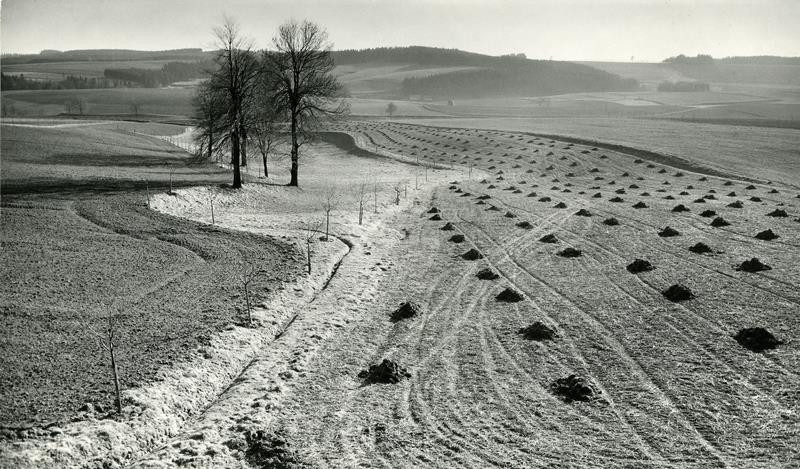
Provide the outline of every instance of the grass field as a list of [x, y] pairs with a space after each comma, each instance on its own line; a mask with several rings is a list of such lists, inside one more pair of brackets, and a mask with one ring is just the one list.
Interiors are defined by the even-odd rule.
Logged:
[[3, 91], [2, 99], [15, 107], [16, 113], [22, 116], [49, 116], [65, 113], [65, 103], [70, 100], [81, 99], [89, 103], [85, 114], [98, 115], [132, 115], [132, 103], [138, 103], [139, 114], [184, 117], [192, 115], [191, 99], [194, 89], [187, 87], [174, 87], [172, 88], [127, 88], [72, 90], [39, 90]]
[[793, 129], [763, 128], [677, 122], [661, 120], [627, 119], [597, 119], [553, 118], [535, 119], [494, 118], [490, 119], [462, 118], [458, 119], [414, 119], [406, 122], [444, 127], [465, 128], [478, 128], [570, 136], [622, 145], [679, 157], [709, 168], [744, 177], [752, 177], [795, 185], [800, 179], [800, 157], [797, 147], [800, 131]]
[[15, 64], [3, 66], [3, 73], [10, 75], [23, 75], [28, 79], [51, 80], [63, 80], [69, 75], [86, 77], [103, 78], [105, 69], [135, 68], [148, 69], [160, 69], [167, 63], [176, 60], [135, 60], [131, 61], [92, 61]]
[[228, 173], [211, 165], [192, 161], [190, 156], [159, 140], [130, 133], [183, 130], [150, 124], [117, 123], [53, 128], [2, 126], [2, 260], [0, 314], [2, 320], [0, 397], [0, 426], [15, 428], [31, 424], [63, 423], [79, 415], [84, 402], [111, 411], [112, 395], [107, 358], [89, 329], [102, 330], [107, 314], [119, 315], [117, 326], [120, 337], [118, 359], [124, 388], [136, 387], [157, 379], [161, 367], [190, 357], [219, 330], [244, 320], [240, 287], [237, 278], [248, 261], [270, 265], [270, 272], [255, 283], [254, 303], [265, 300], [268, 289], [276, 289], [300, 273], [300, 265], [295, 248], [272, 238], [227, 231], [161, 215], [147, 209], [147, 196], [168, 190], [171, 177], [176, 188], [188, 185], [228, 182]]

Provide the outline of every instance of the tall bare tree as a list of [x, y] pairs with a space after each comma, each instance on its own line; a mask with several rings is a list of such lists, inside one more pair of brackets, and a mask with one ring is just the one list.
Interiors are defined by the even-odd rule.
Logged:
[[251, 132], [263, 161], [264, 176], [269, 179], [268, 160], [269, 155], [280, 142], [282, 128], [281, 121], [283, 116], [274, 99], [274, 91], [275, 87], [270, 74], [264, 73], [260, 76], [255, 99], [252, 107]]
[[196, 89], [193, 99], [194, 117], [198, 131], [194, 135], [194, 139], [199, 155], [205, 154], [211, 160], [221, 147], [227, 144], [227, 132], [228, 128], [226, 123], [227, 105], [224, 101], [224, 96], [213, 88], [210, 80], [204, 80]]
[[240, 167], [241, 161], [241, 147], [243, 132], [246, 138], [246, 108], [252, 101], [259, 70], [258, 63], [252, 49], [252, 43], [241, 35], [237, 24], [231, 19], [226, 17], [222, 25], [214, 29], [219, 51], [215, 60], [217, 68], [212, 74], [209, 84], [210, 88], [215, 95], [220, 96], [225, 105], [225, 122], [231, 147], [231, 160], [233, 167], [233, 188], [240, 188], [242, 184]]
[[277, 35], [273, 39], [274, 51], [264, 53], [265, 68], [272, 77], [276, 86], [274, 97], [279, 108], [286, 110], [291, 141], [291, 173], [290, 186], [298, 186], [299, 156], [299, 148], [310, 139], [314, 131], [323, 119], [343, 114], [348, 110], [347, 104], [342, 99], [342, 87], [332, 72], [335, 66], [330, 53], [331, 45], [328, 41], [327, 34], [319, 25], [308, 21], [299, 22], [290, 20], [279, 27]]

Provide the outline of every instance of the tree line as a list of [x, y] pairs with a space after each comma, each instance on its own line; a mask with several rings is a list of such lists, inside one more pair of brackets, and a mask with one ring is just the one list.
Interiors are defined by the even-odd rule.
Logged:
[[135, 85], [143, 87], [152, 88], [167, 86], [177, 82], [206, 77], [209, 69], [213, 63], [206, 61], [198, 61], [196, 62], [169, 62], [163, 65], [161, 69], [128, 68], [118, 69], [104, 69], [104, 77], [111, 80], [115, 80], [123, 82], [129, 85]]
[[5, 90], [54, 90], [77, 89], [109, 88], [123, 85], [119, 82], [111, 81], [103, 78], [99, 78], [68, 75], [62, 80], [55, 81], [51, 80], [35, 80], [27, 78], [24, 74], [18, 75], [8, 75], [0, 72], [0, 89]]
[[214, 29], [218, 48], [209, 77], [199, 85], [193, 102], [198, 131], [195, 137], [200, 152], [210, 158], [217, 154], [229, 151], [233, 170], [233, 189], [242, 186], [241, 167], [247, 165], [248, 144], [254, 143], [262, 157], [265, 176], [269, 177], [267, 157], [280, 140], [290, 144], [290, 186], [299, 186], [299, 164], [301, 147], [310, 141], [322, 122], [347, 112], [347, 105], [341, 98], [344, 89], [333, 74], [334, 64], [326, 31], [317, 24], [307, 21], [298, 22], [291, 20], [281, 25], [273, 39], [271, 49], [256, 52], [251, 40], [243, 36], [235, 22], [226, 18], [222, 25]]

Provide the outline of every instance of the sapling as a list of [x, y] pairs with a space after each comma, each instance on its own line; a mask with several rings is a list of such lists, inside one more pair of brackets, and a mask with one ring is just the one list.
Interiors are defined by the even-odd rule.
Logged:
[[249, 293], [249, 286], [258, 276], [264, 272], [259, 266], [248, 264], [245, 267], [240, 279], [245, 297], [246, 308], [248, 320], [248, 326], [252, 326], [253, 324], [251, 305]]
[[116, 321], [116, 316], [110, 314], [105, 318], [107, 319], [106, 330], [99, 332], [93, 328], [91, 324], [87, 324], [87, 327], [97, 340], [101, 348], [106, 350], [109, 354], [110, 362], [113, 378], [115, 390], [115, 406], [118, 414], [122, 413], [121, 387], [119, 377], [119, 372], [116, 359], [115, 342], [117, 340]]
[[324, 242], [329, 240], [329, 231], [330, 217], [331, 211], [335, 209], [338, 203], [338, 195], [335, 188], [331, 187], [326, 190], [324, 195], [324, 199], [322, 205], [323, 211], [325, 212], [326, 222]]

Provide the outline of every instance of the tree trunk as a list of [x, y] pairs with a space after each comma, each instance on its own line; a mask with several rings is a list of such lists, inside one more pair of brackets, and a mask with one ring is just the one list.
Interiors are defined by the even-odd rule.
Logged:
[[329, 239], [329, 227], [330, 211], [326, 211], [326, 226], [325, 241], [328, 241]]
[[311, 242], [307, 240], [307, 269], [309, 276], [311, 273]]
[[363, 217], [363, 202], [362, 200], [359, 204], [359, 225], [362, 225]]
[[122, 414], [121, 396], [121, 392], [118, 371], [115, 356], [113, 341], [113, 339], [109, 341], [109, 350], [110, 354], [115, 388], [115, 403], [118, 414]]
[[291, 138], [292, 142], [291, 155], [291, 170], [290, 172], [291, 178], [288, 186], [298, 186], [298, 167], [299, 147], [297, 139], [297, 118], [293, 114], [291, 122]]
[[208, 136], [209, 143], [208, 141], [208, 158], [211, 162], [213, 155], [213, 132], [210, 128]]
[[264, 176], [269, 179], [268, 167], [267, 160], [267, 156], [268, 155], [264, 154], [263, 157]]
[[236, 189], [241, 188], [242, 184], [241, 180], [240, 165], [239, 137], [237, 130], [233, 129], [231, 137], [232, 147], [232, 154], [231, 161], [233, 165], [233, 188]]
[[245, 127], [241, 126], [240, 129], [240, 137], [241, 141], [240, 145], [241, 147], [240, 151], [241, 161], [241, 166], [247, 167], [247, 132]]

